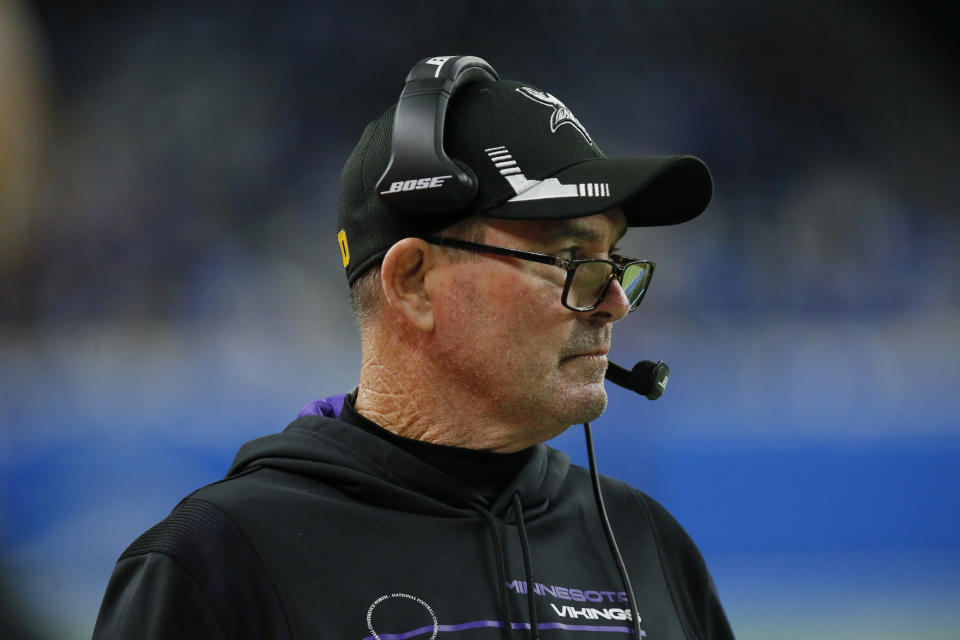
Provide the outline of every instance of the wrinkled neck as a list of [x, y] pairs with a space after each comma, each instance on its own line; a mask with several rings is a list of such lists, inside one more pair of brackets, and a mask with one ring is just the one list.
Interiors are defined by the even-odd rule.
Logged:
[[519, 472], [535, 455], [537, 448], [533, 447], [514, 453], [497, 453], [457, 447], [449, 447], [403, 437], [385, 429], [361, 415], [354, 408], [354, 397], [349, 393], [344, 399], [339, 419], [359, 428], [388, 442], [459, 482], [469, 488], [492, 504]]
[[432, 353], [428, 337], [399, 333], [388, 336], [382, 331], [372, 331], [364, 335], [361, 374], [355, 405], [357, 413], [398, 435], [435, 444], [502, 453], [517, 452], [539, 443], [539, 439], [532, 438], [529, 430], [504, 416], [497, 398], [481, 396], [452, 379], [449, 372], [440, 370]]

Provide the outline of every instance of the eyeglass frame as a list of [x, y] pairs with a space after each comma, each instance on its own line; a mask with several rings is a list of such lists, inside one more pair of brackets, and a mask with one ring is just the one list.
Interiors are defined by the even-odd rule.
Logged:
[[[479, 243], [458, 239], [439, 236], [421, 238], [430, 244], [506, 256], [562, 268], [567, 272], [561, 299], [563, 306], [575, 312], [587, 312], [592, 311], [602, 304], [614, 278], [622, 285], [622, 279], [628, 266], [639, 264], [648, 266], [649, 270], [646, 284], [638, 297], [630, 306], [628, 313], [636, 310], [645, 295], [656, 268], [656, 262], [613, 255], [608, 259], [593, 258], [581, 259], [567, 259], [552, 255]], [[603, 262], [609, 264], [612, 270], [594, 304], [587, 308], [577, 309], [566, 303], [575, 272], [579, 265], [593, 262]]]

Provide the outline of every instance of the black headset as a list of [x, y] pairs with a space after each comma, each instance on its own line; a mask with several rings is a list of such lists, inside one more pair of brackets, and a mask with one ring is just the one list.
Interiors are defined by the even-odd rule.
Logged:
[[443, 144], [446, 111], [449, 98], [463, 86], [484, 80], [497, 81], [500, 77], [484, 59], [472, 56], [442, 56], [426, 58], [417, 63], [408, 74], [396, 108], [394, 119], [390, 160], [376, 187], [382, 203], [388, 208], [407, 213], [441, 213], [466, 208], [473, 200], [477, 191], [477, 179], [468, 166], [447, 156]]

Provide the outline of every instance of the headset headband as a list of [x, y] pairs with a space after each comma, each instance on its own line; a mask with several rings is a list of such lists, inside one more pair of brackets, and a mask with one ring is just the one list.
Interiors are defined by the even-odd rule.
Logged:
[[444, 56], [427, 58], [417, 63], [409, 73], [397, 104], [394, 120], [390, 160], [376, 187], [382, 203], [388, 208], [409, 213], [441, 213], [466, 208], [473, 200], [477, 191], [477, 180], [470, 168], [448, 157], [444, 150], [443, 143], [446, 109], [450, 97], [461, 87], [482, 80], [498, 81], [499, 77], [495, 70], [481, 58], [470, 56]]

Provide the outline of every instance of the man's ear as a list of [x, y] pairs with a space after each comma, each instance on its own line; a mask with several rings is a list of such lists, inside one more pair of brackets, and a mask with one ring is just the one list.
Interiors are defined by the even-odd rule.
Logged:
[[418, 238], [406, 238], [394, 244], [383, 258], [381, 269], [381, 284], [386, 303], [416, 328], [422, 331], [432, 331], [434, 327], [434, 318], [432, 304], [424, 285], [426, 275], [435, 265], [435, 253], [427, 242]]

